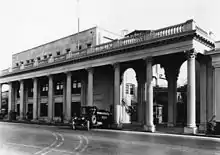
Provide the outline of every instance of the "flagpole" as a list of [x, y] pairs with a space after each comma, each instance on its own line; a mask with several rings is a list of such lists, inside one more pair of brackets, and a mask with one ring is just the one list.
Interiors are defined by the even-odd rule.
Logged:
[[79, 37], [80, 25], [80, 21], [79, 8], [79, 0], [77, 0], [77, 24], [78, 28], [77, 32], [78, 30], [77, 37], [77, 50], [79, 50]]

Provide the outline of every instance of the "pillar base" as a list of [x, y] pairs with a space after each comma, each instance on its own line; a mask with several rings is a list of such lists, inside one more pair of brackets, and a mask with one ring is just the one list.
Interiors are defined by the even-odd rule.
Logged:
[[197, 132], [197, 127], [184, 127], [184, 133], [189, 134], [196, 134]]
[[155, 126], [153, 125], [144, 125], [144, 131], [153, 132], [155, 132]]
[[174, 123], [169, 123], [168, 121], [167, 126], [168, 127], [174, 127]]

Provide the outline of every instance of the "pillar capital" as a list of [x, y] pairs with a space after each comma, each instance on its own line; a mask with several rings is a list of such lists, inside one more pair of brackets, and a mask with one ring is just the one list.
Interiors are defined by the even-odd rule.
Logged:
[[94, 72], [94, 68], [93, 67], [89, 67], [85, 69], [87, 70], [87, 72], [93, 73]]
[[120, 67], [120, 63], [118, 62], [114, 63], [112, 65], [114, 68], [115, 69]]
[[153, 63], [153, 57], [151, 56], [149, 56], [142, 59], [147, 63]]
[[196, 53], [195, 49], [190, 49], [192, 50], [185, 51], [187, 59], [195, 59], [197, 55], [197, 51]]
[[72, 72], [71, 71], [67, 71], [63, 73], [67, 75], [72, 75]]

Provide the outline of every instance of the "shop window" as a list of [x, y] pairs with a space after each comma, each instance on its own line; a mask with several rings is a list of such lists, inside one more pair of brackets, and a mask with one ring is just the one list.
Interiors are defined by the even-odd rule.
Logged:
[[55, 103], [55, 117], [61, 117], [62, 111], [63, 113], [63, 103]]
[[48, 114], [48, 104], [46, 103], [41, 103], [40, 106], [40, 116], [43, 117], [47, 116]]
[[81, 94], [81, 82], [77, 80], [75, 80], [74, 82], [73, 80], [72, 87], [72, 94]]

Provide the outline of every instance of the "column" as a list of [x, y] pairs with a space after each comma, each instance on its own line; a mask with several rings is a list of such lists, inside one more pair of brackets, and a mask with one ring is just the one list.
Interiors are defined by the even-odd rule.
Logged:
[[113, 105], [114, 109], [114, 123], [117, 125], [121, 124], [120, 123], [119, 118], [120, 120], [119, 116], [120, 118], [119, 113], [120, 115], [120, 65], [121, 64], [117, 63], [113, 65], [114, 67], [114, 107]]
[[25, 110], [26, 108], [24, 102], [24, 80], [20, 80], [20, 119], [24, 119], [25, 115]]
[[52, 107], [54, 107], [53, 103], [54, 105], [53, 92], [54, 92], [53, 87], [53, 76], [51, 75], [48, 76], [49, 81], [48, 84], [49, 82], [48, 97], [48, 117], [49, 121], [52, 121], [53, 120], [54, 108]]
[[200, 123], [199, 130], [201, 131], [205, 131], [206, 129], [206, 122], [207, 124], [206, 118], [207, 112], [206, 107], [206, 103], [207, 99], [206, 95], [207, 91], [206, 93], [207, 88], [206, 79], [206, 65], [204, 61], [203, 60], [200, 64]]
[[9, 87], [8, 102], [8, 112], [13, 111], [15, 111], [15, 101], [14, 90], [13, 83], [11, 82], [9, 82]]
[[93, 68], [89, 68], [87, 69], [88, 73], [88, 81], [87, 96], [87, 104], [88, 106], [92, 106], [93, 104], [93, 70], [94, 72]]
[[138, 122], [142, 124], [144, 123], [143, 120], [144, 122], [143, 115], [144, 114], [143, 111], [144, 106], [143, 108], [144, 93], [144, 79], [140, 73], [137, 77], [138, 87], [138, 92], [137, 97], [138, 103], [137, 107], [138, 106], [137, 110], [138, 108], [137, 112], [138, 116]]
[[195, 64], [196, 52], [193, 50], [189, 50], [191, 51], [187, 51], [187, 82], [188, 80], [187, 89], [187, 127], [184, 128], [184, 133], [189, 133], [196, 134], [197, 130], [196, 123], [196, 87], [195, 78], [196, 80], [195, 71]]
[[37, 78], [33, 78], [33, 120], [37, 120], [38, 118], [38, 79]]
[[146, 117], [145, 115], [146, 119], [146, 122], [144, 126], [144, 128], [146, 131], [155, 132], [155, 127], [153, 123], [153, 87], [152, 70], [152, 59], [153, 58], [149, 57], [145, 59], [146, 63], [146, 85], [147, 83], [146, 92]]
[[166, 70], [166, 77], [168, 80], [168, 121], [167, 125], [168, 127], [172, 127], [175, 126], [176, 122], [176, 117], [177, 117], [176, 115], [177, 107], [176, 103], [177, 105], [177, 79], [179, 68], [174, 67], [170, 66], [166, 66], [168, 67]]
[[2, 84], [0, 82], [0, 109], [2, 109]]
[[206, 103], [207, 101], [206, 107], [207, 105], [207, 111], [206, 120], [209, 121], [210, 121], [214, 114], [214, 95], [213, 95], [215, 90], [214, 77], [214, 69], [212, 68], [212, 64], [211, 59], [209, 59], [206, 67], [207, 77], [207, 93], [206, 91], [207, 96]]
[[65, 87], [67, 86], [66, 83], [66, 79], [63, 79], [63, 109], [62, 114], [64, 115], [63, 118], [63, 119], [67, 118], [65, 117], [66, 115], [66, 95], [67, 97], [66, 92], [67, 88]]
[[66, 75], [66, 108], [65, 119], [69, 121], [71, 118], [71, 111], [72, 95], [72, 76], [71, 72], [67, 72]]

